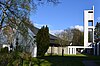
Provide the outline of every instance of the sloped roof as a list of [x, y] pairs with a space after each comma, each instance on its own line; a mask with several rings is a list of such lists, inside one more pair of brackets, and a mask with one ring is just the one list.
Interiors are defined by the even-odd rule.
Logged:
[[[38, 32], [39, 28], [38, 28], [34, 26], [33, 30], [34, 28], [34, 32], [32, 32], [36, 35]], [[57, 37], [51, 34], [49, 34], [51, 40], [52, 39], [59, 39]]]
[[[50, 46], [56, 46], [57, 47], [61, 45], [57, 43], [54, 41], [58, 39], [59, 38], [51, 34], [49, 34], [50, 38]], [[35, 27], [32, 29], [34, 29], [33, 33], [36, 35], [38, 32], [39, 28]]]
[[[35, 27], [31, 22], [27, 22], [27, 20], [24, 24], [27, 26], [28, 26], [28, 27], [36, 36], [37, 32], [38, 34], [39, 28]], [[48, 35], [50, 35], [50, 39], [57, 40], [55, 39], [59, 39], [57, 37], [51, 34]]]
[[[32, 23], [26, 21], [25, 24], [35, 35], [38, 33], [39, 28], [35, 27]], [[59, 39], [57, 37], [51, 34], [48, 35], [50, 35], [50, 39]]]

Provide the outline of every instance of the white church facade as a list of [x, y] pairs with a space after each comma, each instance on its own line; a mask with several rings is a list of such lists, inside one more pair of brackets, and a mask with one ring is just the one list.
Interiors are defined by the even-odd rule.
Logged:
[[[77, 54], [77, 50], [75, 50], [80, 48], [84, 50], [81, 51], [84, 51], [86, 49], [93, 49], [94, 54], [93, 52], [94, 56], [95, 54], [100, 55], [100, 50], [99, 49], [100, 45], [100, 41], [99, 44], [98, 42], [96, 46], [94, 43], [94, 27], [95, 29], [94, 22], [94, 5], [91, 10], [84, 10], [84, 46], [70, 46], [64, 47], [64, 54]], [[33, 38], [30, 43], [31, 44], [27, 44], [29, 45], [29, 50], [28, 48], [29, 52], [31, 52], [32, 57], [37, 57], [37, 45], [35, 41], [34, 43], [35, 38]], [[47, 53], [51, 53], [52, 52], [56, 54], [62, 54], [62, 50], [61, 49], [63, 48], [59, 47], [49, 47], [48, 51], [47, 52]], [[35, 27], [34, 26], [34, 30], [31, 30], [33, 36], [37, 36], [36, 35], [39, 29]], [[25, 43], [26, 42], [21, 40], [23, 40], [23, 38], [19, 33], [19, 37], [17, 34], [17, 36], [19, 39], [19, 43], [23, 42], [24, 45]], [[53, 40], [57, 39], [58, 38], [50, 34], [50, 40], [52, 41], [51, 44], [54, 44]], [[91, 33], [90, 36], [91, 34], [90, 39], [91, 40], [88, 39], [89, 35], [89, 31]], [[6, 46], [11, 47], [8, 45], [3, 45], [3, 47], [8, 47]], [[15, 44], [16, 40], [16, 39], [12, 42]], [[27, 38], [30, 39], [32, 38]]]

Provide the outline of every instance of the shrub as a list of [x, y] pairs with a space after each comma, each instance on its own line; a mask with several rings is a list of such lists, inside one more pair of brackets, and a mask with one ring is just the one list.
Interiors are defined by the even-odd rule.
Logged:
[[0, 52], [3, 53], [8, 53], [9, 52], [8, 47], [4, 47], [6, 48], [1, 48]]

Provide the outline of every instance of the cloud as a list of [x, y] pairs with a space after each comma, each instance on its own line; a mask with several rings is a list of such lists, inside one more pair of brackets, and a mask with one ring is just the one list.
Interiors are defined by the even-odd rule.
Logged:
[[[40, 27], [45, 26], [47, 25], [49, 28], [53, 26], [46, 24], [40, 24], [34, 23], [34, 26], [38, 28], [42, 28]], [[55, 33], [59, 33], [64, 30], [49, 30], [49, 33], [53, 35], [55, 35]]]
[[34, 23], [34, 27], [35, 26], [39, 28], [40, 28], [45, 25], [41, 24]]
[[98, 17], [97, 20], [100, 20], [100, 17]]
[[[69, 27], [72, 29], [75, 28], [81, 30], [79, 31], [83, 31], [83, 26], [77, 25]], [[53, 35], [57, 34], [55, 33], [59, 33], [65, 30], [50, 30], [50, 33]]]
[[81, 30], [79, 31], [83, 31], [83, 26], [77, 25], [69, 27], [71, 28], [75, 28]]
[[57, 33], [59, 33], [63, 31], [64, 30], [50, 30], [50, 34], [55, 35]]
[[48, 25], [46, 26], [51, 27], [51, 25], [45, 24], [40, 24], [34, 23], [34, 27], [35, 26], [38, 28], [42, 28], [40, 27], [45, 26]]
[[[79, 31], [83, 31], [83, 26], [77, 25], [69, 27], [72, 29], [75, 28], [81, 30]], [[62, 30], [50, 30], [50, 33], [54, 35], [57, 33], [59, 33], [65, 30], [60, 29]]]
[[[53, 35], [56, 35], [54, 34], [59, 33], [65, 30], [61, 29], [59, 30], [50, 30], [49, 33]], [[43, 27], [41, 26], [46, 26], [47, 25], [49, 27], [53, 27], [51, 25], [45, 24], [40, 24], [34, 23], [34, 27], [35, 26], [39, 28]], [[79, 31], [83, 31], [83, 26], [77, 25], [69, 27], [72, 29], [75, 28], [81, 30]]]

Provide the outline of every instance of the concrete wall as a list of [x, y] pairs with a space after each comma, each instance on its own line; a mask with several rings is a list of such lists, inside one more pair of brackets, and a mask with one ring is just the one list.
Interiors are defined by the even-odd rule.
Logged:
[[[46, 54], [52, 54], [50, 53], [60, 55], [62, 54], [62, 47], [49, 47], [48, 52], [47, 50]], [[67, 47], [63, 47], [64, 51], [64, 54], [68, 54], [68, 48]]]
[[[89, 46], [88, 39], [88, 33], [89, 29], [92, 29], [92, 43], [94, 43], [94, 5], [92, 10], [84, 10], [84, 46], [87, 47]], [[91, 21], [93, 21], [91, 26], [89, 26], [89, 21], [93, 20]], [[93, 13], [90, 13], [91, 12]]]
[[99, 55], [100, 57], [100, 42], [96, 43], [98, 44], [94, 44], [94, 55]]
[[2, 48], [8, 47], [9, 52], [10, 50], [10, 45], [4, 44], [3, 44]]

